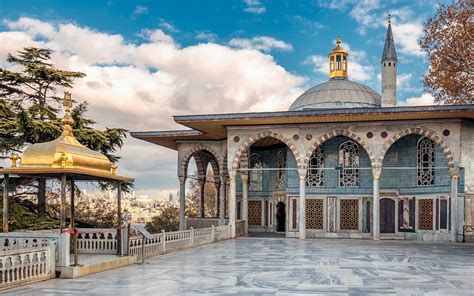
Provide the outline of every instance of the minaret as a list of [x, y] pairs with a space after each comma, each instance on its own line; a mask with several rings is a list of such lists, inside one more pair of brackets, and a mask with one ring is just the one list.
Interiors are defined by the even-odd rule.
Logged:
[[388, 26], [387, 30], [385, 43], [381, 61], [381, 81], [382, 103], [382, 107], [391, 107], [396, 106], [397, 70], [396, 63], [397, 65], [397, 57], [392, 32], [390, 14], [388, 17]]

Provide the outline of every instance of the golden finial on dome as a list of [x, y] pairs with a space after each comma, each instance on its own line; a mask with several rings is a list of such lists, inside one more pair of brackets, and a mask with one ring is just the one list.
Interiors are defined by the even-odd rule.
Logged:
[[19, 158], [19, 156], [15, 153], [14, 153], [9, 157], [11, 161], [11, 166], [12, 168], [16, 168], [17, 166], [17, 161]]
[[341, 45], [341, 38], [339, 33], [336, 42], [337, 46], [329, 53], [329, 78], [331, 79], [336, 78], [347, 79], [348, 75], [348, 54], [346, 50]]

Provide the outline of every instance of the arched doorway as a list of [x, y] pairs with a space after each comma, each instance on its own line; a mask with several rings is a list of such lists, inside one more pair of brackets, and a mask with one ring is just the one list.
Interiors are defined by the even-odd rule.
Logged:
[[380, 232], [383, 233], [395, 233], [395, 202], [393, 199], [387, 198], [382, 198], [380, 201], [380, 217], [379, 221], [380, 225]]
[[284, 202], [279, 202], [277, 205], [277, 214], [276, 212], [277, 220], [277, 232], [285, 232], [286, 230], [286, 207]]

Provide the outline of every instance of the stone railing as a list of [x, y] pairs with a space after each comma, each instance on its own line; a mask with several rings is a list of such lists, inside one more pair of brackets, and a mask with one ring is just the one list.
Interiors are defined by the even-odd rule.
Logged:
[[19, 249], [14, 249], [7, 251], [0, 252], [0, 290], [48, 279], [55, 277], [55, 256], [56, 242], [50, 242], [43, 246], [35, 247], [30, 247]]
[[129, 255], [135, 255], [141, 259], [144, 248], [146, 256], [147, 257], [173, 252], [179, 250], [193, 247], [211, 243], [216, 241], [228, 239], [230, 238], [230, 226], [226, 226], [222, 226], [199, 229], [191, 229], [183, 231], [169, 232], [164, 232], [157, 234], [153, 234], [153, 239], [145, 239], [145, 245], [143, 248], [143, 238], [136, 236], [130, 238], [129, 251]]
[[[219, 218], [187, 218], [186, 221], [186, 229], [191, 229], [189, 228], [198, 229], [205, 228], [209, 228], [213, 225], [215, 226], [219, 226], [220, 220]], [[226, 226], [228, 223], [228, 219], [227, 219], [223, 221]]]
[[78, 252], [84, 254], [117, 254], [117, 229], [104, 229], [82, 228], [78, 228]]

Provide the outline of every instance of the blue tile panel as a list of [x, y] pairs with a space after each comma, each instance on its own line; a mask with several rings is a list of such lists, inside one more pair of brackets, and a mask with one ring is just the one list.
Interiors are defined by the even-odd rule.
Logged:
[[[435, 169], [435, 184], [428, 186], [418, 186], [417, 180], [417, 142], [420, 137], [419, 135], [411, 135], [402, 138], [392, 145], [385, 156], [380, 184], [380, 189], [398, 190], [400, 195], [450, 193], [450, 178], [447, 168], [447, 161], [441, 149], [436, 144], [435, 155], [435, 166], [440, 168]], [[307, 187], [306, 194], [337, 195], [371, 195], [373, 180], [370, 160], [364, 149], [360, 146], [360, 151], [359, 187], [339, 187], [338, 155], [339, 145], [350, 139], [343, 137], [335, 137], [323, 143], [324, 157], [324, 187]], [[286, 190], [288, 194], [299, 194], [299, 180], [296, 161], [291, 151], [285, 147], [265, 150], [251, 150], [251, 153], [257, 153], [261, 155], [264, 163], [264, 168], [276, 168], [275, 158], [278, 151], [285, 150], [287, 155], [285, 176]], [[249, 197], [271, 197], [275, 189], [276, 181], [276, 171], [269, 171], [263, 170], [263, 190], [258, 192], [250, 191]], [[460, 193], [464, 193], [464, 171], [461, 170], [459, 187]], [[237, 195], [241, 197], [241, 180], [237, 177]]]

